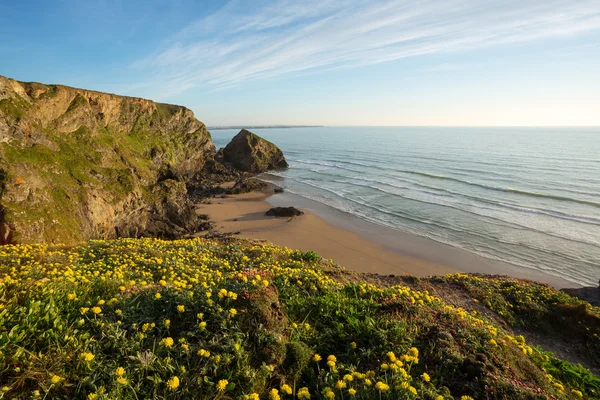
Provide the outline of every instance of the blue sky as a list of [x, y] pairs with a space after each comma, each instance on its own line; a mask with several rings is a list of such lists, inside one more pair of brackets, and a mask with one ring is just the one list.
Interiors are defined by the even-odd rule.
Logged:
[[326, 0], [216, 1], [137, 1], [99, 0], [25, 1], [0, 3], [0, 74], [20, 80], [58, 83], [184, 105], [193, 110], [198, 118], [209, 125], [292, 124], [359, 125], [600, 125], [600, 0], [491, 1], [487, 0], [403, 1]]

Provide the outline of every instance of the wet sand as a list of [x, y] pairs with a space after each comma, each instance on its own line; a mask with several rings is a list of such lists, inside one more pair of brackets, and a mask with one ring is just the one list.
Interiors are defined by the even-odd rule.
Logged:
[[[579, 286], [566, 280], [539, 272], [484, 258], [475, 254], [422, 237], [380, 226], [304, 198], [287, 193], [273, 195], [273, 189], [270, 185], [264, 192], [256, 192], [211, 199], [212, 204], [198, 204], [197, 213], [207, 214], [218, 232], [240, 232], [240, 237], [251, 239], [263, 239], [277, 245], [306, 251], [313, 250], [323, 257], [331, 259], [350, 270], [388, 275], [409, 275], [421, 277], [459, 272], [498, 274], [545, 282], [558, 288]], [[303, 210], [306, 214], [293, 218], [277, 218], [265, 216], [265, 211], [274, 206], [294, 206]]]

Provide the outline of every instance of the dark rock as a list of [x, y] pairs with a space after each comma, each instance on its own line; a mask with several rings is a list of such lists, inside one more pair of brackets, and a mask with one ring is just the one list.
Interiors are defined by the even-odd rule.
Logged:
[[283, 193], [284, 191], [284, 189], [279, 187], [275, 187], [274, 189], [274, 193]]
[[265, 214], [266, 216], [283, 217], [290, 217], [299, 216], [305, 214], [301, 211], [293, 207], [276, 207], [268, 210]]
[[114, 234], [120, 237], [155, 237], [167, 239], [174, 239], [198, 231], [204, 231], [213, 228], [213, 223], [207, 220], [207, 216], [196, 214], [194, 205], [187, 193], [185, 183], [169, 179], [152, 186], [151, 197], [144, 200], [136, 199], [129, 204], [126, 212], [122, 213], [115, 221]]
[[262, 191], [266, 187], [266, 183], [256, 179], [250, 179], [242, 177], [235, 183], [233, 187], [227, 189], [226, 194], [238, 194], [258, 191]]
[[288, 165], [281, 150], [272, 143], [258, 136], [247, 130], [242, 129], [223, 150], [223, 159], [225, 163], [229, 163], [235, 168], [243, 171], [259, 173], [274, 169], [288, 168]]
[[560, 289], [564, 292], [572, 296], [588, 302], [593, 305], [600, 306], [600, 287], [582, 287], [580, 288], [568, 288]]

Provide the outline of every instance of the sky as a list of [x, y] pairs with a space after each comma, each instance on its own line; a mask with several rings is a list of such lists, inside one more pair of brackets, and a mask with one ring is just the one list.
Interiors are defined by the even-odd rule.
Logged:
[[251, 1], [133, 0], [0, 0], [0, 74], [19, 80], [56, 83], [182, 105], [193, 110], [197, 118], [210, 126], [287, 124], [388, 126], [398, 125], [459, 126], [600, 126], [600, 0], [446, 0], [442, 1], [288, 0]]

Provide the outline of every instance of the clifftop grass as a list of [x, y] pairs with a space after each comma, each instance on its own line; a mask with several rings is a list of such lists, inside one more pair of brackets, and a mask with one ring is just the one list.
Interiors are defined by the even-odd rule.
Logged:
[[[535, 309], [539, 321], [549, 320], [554, 309], [575, 304], [573, 299], [549, 288], [507, 279], [455, 275], [427, 280], [351, 274], [311, 253], [236, 240], [217, 242], [200, 239], [172, 241], [148, 239], [123, 239], [111, 241], [93, 241], [78, 247], [35, 245], [5, 246], [0, 248], [0, 397], [9, 398], [140, 399], [144, 398], [295, 399], [565, 399], [598, 398], [600, 380], [588, 371], [532, 345], [512, 330]], [[451, 305], [457, 292], [446, 292], [447, 287], [465, 294], [475, 307]], [[587, 314], [597, 315], [597, 309], [577, 301]], [[590, 348], [598, 347], [598, 338], [590, 331]], [[417, 290], [421, 286], [429, 286], [431, 290]], [[583, 325], [588, 320], [573, 318]], [[481, 294], [472, 288], [486, 288]]]

